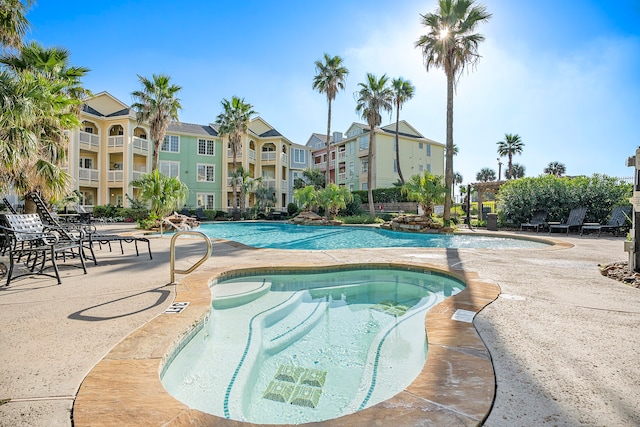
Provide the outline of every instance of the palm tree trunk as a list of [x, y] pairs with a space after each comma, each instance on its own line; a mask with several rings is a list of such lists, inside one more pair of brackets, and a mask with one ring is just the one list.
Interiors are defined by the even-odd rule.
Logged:
[[159, 156], [159, 149], [160, 145], [159, 141], [154, 141], [154, 148], [152, 166], [152, 171], [156, 170], [158, 166]]
[[373, 200], [372, 187], [372, 181], [373, 159], [373, 148], [375, 140], [375, 126], [370, 126], [370, 133], [368, 154], [367, 158], [368, 160], [367, 179], [368, 195], [369, 213], [372, 218], [376, 217], [375, 216], [375, 208]]
[[453, 106], [454, 84], [454, 76], [452, 70], [447, 70], [447, 108], [446, 147], [445, 176], [445, 185], [447, 189], [445, 196], [444, 212], [443, 216], [446, 226], [450, 220], [451, 200], [451, 191], [453, 179]]
[[[232, 210], [234, 214], [234, 220], [236, 215], [237, 209], [236, 207], [237, 193], [235, 178], [232, 180]], [[233, 176], [235, 177], [238, 169], [237, 164], [237, 148], [234, 142], [231, 142], [233, 166], [234, 168], [232, 177]]]
[[395, 131], [396, 131], [395, 139], [396, 151], [396, 162], [398, 175], [402, 185], [406, 184], [405, 183], [401, 170], [400, 162], [399, 147], [399, 113], [400, 107], [399, 109], [399, 104], [398, 102], [396, 106], [397, 112], [396, 127]]
[[330, 139], [331, 117], [332, 107], [331, 102], [331, 98], [328, 97], [328, 118], [327, 127], [326, 144], [327, 150], [325, 178], [325, 187], [326, 189], [330, 182]]
[[508, 179], [512, 179], [513, 178], [512, 163], [512, 156], [511, 152], [509, 152], [508, 157]]

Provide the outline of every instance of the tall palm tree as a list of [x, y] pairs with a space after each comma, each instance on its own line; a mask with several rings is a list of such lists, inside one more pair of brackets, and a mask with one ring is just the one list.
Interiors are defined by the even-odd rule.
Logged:
[[[69, 192], [70, 176], [63, 170], [68, 142], [65, 130], [71, 130], [81, 126], [78, 114], [82, 96], [88, 92], [82, 87], [81, 79], [89, 70], [83, 67], [73, 67], [69, 65], [69, 51], [57, 48], [45, 48], [34, 42], [25, 46], [17, 53], [0, 57], [0, 63], [6, 67], [0, 74], [0, 102], [3, 112], [0, 116], [0, 155], [3, 167], [0, 171], [0, 187], [7, 188], [10, 184], [20, 193], [38, 192], [46, 198], [60, 198]], [[35, 212], [35, 206], [30, 199], [26, 199], [25, 212]]]
[[154, 149], [152, 167], [152, 171], [158, 168], [159, 151], [160, 147], [164, 140], [168, 126], [172, 120], [179, 121], [178, 112], [182, 107], [179, 99], [175, 96], [183, 87], [171, 83], [170, 76], [163, 74], [153, 74], [151, 79], [138, 75], [138, 79], [142, 85], [142, 90], [133, 91], [132, 96], [135, 102], [131, 106], [136, 112], [136, 116], [138, 123], [149, 123], [151, 138], [154, 144]]
[[498, 150], [497, 151], [500, 156], [504, 156], [508, 157], [508, 161], [506, 175], [505, 173], [507, 179], [510, 179], [514, 177], [513, 170], [513, 165], [512, 163], [513, 155], [522, 153], [525, 144], [522, 141], [520, 136], [516, 134], [505, 134], [505, 140], [497, 142], [498, 146]]
[[400, 111], [404, 103], [411, 99], [415, 93], [415, 88], [411, 83], [411, 82], [400, 77], [401, 78], [393, 79], [391, 84], [393, 93], [393, 100], [396, 110], [395, 144], [396, 158], [396, 166], [400, 181], [403, 186], [405, 182], [401, 170], [399, 148], [399, 119]]
[[[223, 112], [218, 115], [215, 122], [218, 127], [218, 134], [221, 139], [228, 138], [230, 147], [232, 151], [233, 167], [232, 176], [236, 175], [238, 169], [237, 154], [241, 147], [243, 137], [247, 134], [248, 125], [252, 115], [257, 114], [253, 109], [252, 105], [244, 101], [244, 98], [233, 96], [231, 101], [224, 99], [221, 101], [223, 108]], [[232, 187], [234, 212], [237, 212], [237, 188], [235, 184]]]
[[331, 121], [332, 101], [335, 100], [337, 93], [345, 87], [346, 78], [349, 72], [347, 68], [343, 66], [343, 59], [338, 56], [331, 56], [325, 53], [323, 57], [324, 61], [320, 60], [315, 61], [316, 73], [313, 79], [312, 87], [319, 92], [326, 94], [328, 103], [328, 110], [327, 133], [326, 137], [327, 159], [325, 185], [330, 184], [330, 156], [331, 134]]
[[[443, 68], [447, 79], [447, 117], [446, 140], [445, 184], [451, 190], [453, 179], [453, 103], [454, 87], [467, 65], [475, 65], [480, 57], [478, 53], [478, 44], [484, 40], [482, 34], [474, 33], [479, 23], [488, 21], [491, 16], [484, 6], [476, 6], [474, 0], [440, 0], [438, 8], [435, 12], [422, 15], [422, 24], [428, 29], [429, 33], [420, 37], [414, 46], [422, 49], [423, 57], [427, 72], [432, 67]], [[444, 219], [447, 224], [450, 220], [451, 198], [449, 190], [445, 198]]]
[[[463, 181], [463, 176], [458, 172], [454, 172], [453, 179], [453, 184], [454, 184], [452, 188], [453, 190], [455, 187], [455, 185], [460, 185]], [[454, 193], [452, 193], [452, 198], [454, 195]]]
[[494, 181], [496, 180], [496, 175], [495, 171], [489, 168], [482, 168], [476, 175], [476, 180], [479, 181], [483, 182]]
[[566, 172], [566, 167], [563, 163], [555, 161], [549, 163], [547, 167], [543, 170], [545, 174], [553, 175], [559, 177], [563, 176]]
[[388, 80], [386, 74], [382, 76], [378, 79], [375, 75], [368, 73], [366, 83], [359, 83], [360, 90], [356, 93], [357, 101], [356, 112], [360, 113], [362, 118], [366, 120], [369, 126], [369, 144], [367, 160], [368, 161], [367, 176], [367, 181], [369, 212], [371, 217], [375, 217], [375, 207], [373, 202], [372, 183], [372, 173], [374, 166], [373, 162], [376, 132], [376, 127], [381, 124], [381, 110], [392, 112], [393, 91], [387, 86]]
[[13, 48], [17, 49], [21, 48], [23, 39], [30, 27], [30, 23], [26, 18], [26, 14], [33, 4], [35, 0], [4, 0], [0, 2], [0, 44], [3, 50]]

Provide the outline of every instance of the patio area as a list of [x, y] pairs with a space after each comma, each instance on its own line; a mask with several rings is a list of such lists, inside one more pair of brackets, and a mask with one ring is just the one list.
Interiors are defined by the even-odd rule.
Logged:
[[[422, 264], [455, 269], [500, 287], [502, 295], [475, 316], [474, 323], [491, 356], [496, 378], [495, 403], [484, 423], [489, 426], [542, 425], [640, 425], [640, 409], [637, 404], [637, 392], [640, 388], [640, 371], [636, 362], [640, 348], [637, 326], [640, 320], [640, 291], [603, 277], [596, 266], [627, 259], [622, 247], [624, 238], [571, 235], [560, 239], [569, 244], [540, 250], [444, 249], [376, 249], [321, 251], [287, 251], [288, 265], [317, 265], [351, 263], [397, 263]], [[70, 426], [72, 409], [76, 394], [86, 376], [101, 359], [131, 333], [163, 313], [175, 299], [176, 286], [169, 284], [169, 237], [152, 237], [153, 260], [125, 246], [125, 255], [105, 249], [96, 252], [99, 264], [89, 266], [87, 275], [76, 269], [61, 268], [62, 286], [49, 278], [23, 279], [0, 289], [0, 317], [3, 327], [0, 344], [3, 361], [0, 371], [0, 400], [12, 399], [0, 406], [0, 426]], [[282, 251], [252, 249], [214, 241], [213, 256], [193, 276], [204, 276], [230, 268], [277, 267], [284, 265]], [[178, 269], [194, 263], [202, 252], [202, 242], [181, 239], [178, 245]], [[132, 226], [109, 225], [102, 228], [114, 232], [132, 231]], [[426, 412], [424, 425], [438, 424]], [[190, 287], [188, 280], [177, 286], [180, 290]]]

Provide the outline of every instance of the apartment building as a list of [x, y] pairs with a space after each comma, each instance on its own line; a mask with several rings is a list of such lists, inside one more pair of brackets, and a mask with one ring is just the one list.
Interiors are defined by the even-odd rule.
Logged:
[[[117, 206], [128, 206], [127, 195], [137, 199], [138, 189], [131, 185], [132, 181], [151, 171], [154, 147], [149, 137], [150, 132], [147, 124], [137, 124], [135, 112], [107, 92], [102, 92], [84, 101], [80, 115], [83, 128], [70, 132], [67, 170], [72, 177], [72, 187], [82, 193], [81, 204], [90, 209], [94, 205], [111, 204]], [[190, 188], [186, 206], [227, 211], [234, 206], [231, 174], [234, 169], [232, 152], [227, 139], [222, 140], [214, 123], [205, 125], [180, 122], [171, 122], [159, 151], [158, 169], [166, 175], [178, 178]], [[249, 122], [248, 131], [237, 154], [237, 161], [253, 178], [262, 177], [262, 183], [273, 190], [276, 198], [275, 208], [285, 210], [288, 203], [293, 202], [293, 182], [310, 165], [311, 151], [308, 147], [294, 143], [282, 135], [261, 117], [256, 117]], [[246, 196], [246, 207], [254, 206], [253, 193]]]
[[[326, 143], [326, 135], [314, 133], [306, 143], [312, 151], [311, 167], [326, 171], [326, 166], [330, 168], [331, 181], [350, 190], [367, 190], [368, 153], [370, 138], [370, 130], [367, 124], [353, 123], [344, 135], [339, 132], [334, 132], [331, 138], [330, 151], [327, 155]], [[444, 175], [444, 144], [426, 138], [404, 120], [399, 122], [399, 138], [400, 168], [406, 181], [413, 175], [428, 171], [435, 175]], [[393, 186], [399, 179], [396, 161], [395, 138], [395, 123], [375, 129], [376, 133], [373, 162], [372, 179], [373, 188], [385, 188]]]

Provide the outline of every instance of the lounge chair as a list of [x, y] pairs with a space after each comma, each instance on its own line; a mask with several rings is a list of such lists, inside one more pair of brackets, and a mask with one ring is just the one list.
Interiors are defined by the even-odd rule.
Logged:
[[7, 210], [12, 214], [19, 214], [7, 199], [6, 197], [3, 197], [2, 201]]
[[578, 208], [571, 209], [568, 219], [564, 223], [556, 224], [549, 223], [549, 232], [550, 234], [553, 230], [557, 230], [561, 231], [566, 230], [567, 235], [572, 228], [580, 228], [583, 224], [587, 209], [586, 207], [582, 207]]
[[195, 218], [199, 221], [205, 221], [207, 218], [205, 213], [204, 212], [202, 207], [198, 207], [195, 212]]
[[625, 223], [628, 217], [630, 216], [632, 207], [630, 206], [617, 206], [612, 212], [607, 224], [584, 224], [581, 228], [580, 234], [583, 235], [585, 231], [597, 231], [599, 237], [602, 231], [611, 232], [616, 236]]
[[[141, 237], [131, 236], [126, 236], [114, 234], [106, 234], [98, 233], [94, 226], [80, 224], [79, 226], [86, 234], [83, 246], [90, 250], [94, 264], [98, 265], [93, 248], [93, 243], [98, 243], [101, 249], [101, 244], [107, 244], [111, 252], [111, 241], [120, 243], [121, 253], [124, 254], [123, 243], [134, 243], [136, 251], [136, 255], [139, 256], [139, 252], [137, 246], [138, 242], [143, 242], [147, 243], [150, 260], [152, 256], [149, 239]], [[35, 203], [39, 214], [46, 225], [58, 227], [63, 229], [47, 208], [44, 202], [37, 193], [30, 193], [29, 196]], [[78, 228], [78, 226], [73, 226], [73, 229]]]
[[522, 231], [527, 228], [534, 228], [537, 233], [540, 228], [544, 227], [546, 223], [546, 219], [548, 214], [545, 210], [539, 210], [535, 211], [531, 219], [526, 223], [521, 224], [520, 230]]
[[[0, 227], [8, 244], [9, 260], [10, 264], [7, 276], [6, 287], [14, 279], [24, 276], [37, 274], [56, 278], [59, 285], [61, 281], [57, 263], [57, 259], [62, 256], [65, 261], [68, 254], [74, 258], [77, 252], [84, 274], [87, 274], [82, 247], [81, 238], [71, 240], [65, 237], [66, 233], [61, 233], [44, 225], [37, 214], [25, 214], [21, 215], [9, 214], [3, 216], [3, 223]], [[23, 256], [27, 256], [26, 263], [28, 272], [13, 276], [14, 268]], [[55, 274], [44, 273], [46, 261], [51, 261]], [[39, 264], [39, 271], [35, 271]]]

